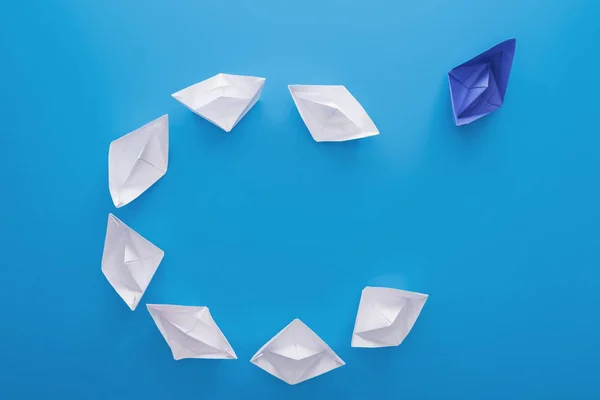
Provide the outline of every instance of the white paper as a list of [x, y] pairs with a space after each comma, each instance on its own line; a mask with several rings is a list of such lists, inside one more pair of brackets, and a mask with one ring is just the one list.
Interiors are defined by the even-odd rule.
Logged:
[[299, 383], [330, 371], [341, 366], [345, 365], [344, 361], [318, 336], [299, 319], [295, 319], [261, 348], [252, 358], [251, 362], [267, 372], [292, 385]]
[[238, 359], [229, 343], [213, 319], [208, 308], [204, 307], [187, 306], [156, 304], [148, 304], [147, 307], [160, 332], [171, 349], [174, 360], [189, 358], [218, 359]]
[[366, 112], [360, 104], [344, 86], [338, 85], [288, 85], [289, 89], [295, 104], [302, 118], [314, 140], [318, 142], [337, 142], [363, 138], [380, 134], [378, 130]]
[[397, 346], [401, 344], [411, 330], [419, 315], [429, 295], [383, 287], [365, 287], [362, 292], [351, 343], [352, 347], [366, 347], [371, 348]]
[[259, 77], [224, 74], [220, 73], [208, 79], [176, 92], [172, 96], [198, 115], [229, 133], [259, 99], [266, 79]]
[[161, 178], [166, 173], [168, 165], [168, 114], [163, 116], [112, 142], [109, 148], [109, 188], [112, 199], [117, 208], [124, 206], [134, 200]]
[[164, 252], [130, 228], [113, 215], [109, 214], [102, 261], [102, 272], [119, 295], [132, 310], [136, 308], [164, 256]]

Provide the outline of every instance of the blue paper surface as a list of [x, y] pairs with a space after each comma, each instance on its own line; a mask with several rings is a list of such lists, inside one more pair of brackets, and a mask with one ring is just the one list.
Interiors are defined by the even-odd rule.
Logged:
[[496, 45], [466, 62], [452, 69], [448, 74], [454, 118], [457, 126], [467, 124], [487, 115], [501, 107], [503, 103], [515, 54], [516, 40], [510, 39]]
[[[303, 1], [23, 0], [0, 3], [0, 100], [2, 151], [0, 159], [0, 303], [0, 397], [4, 399], [362, 399], [599, 399], [599, 315], [600, 137], [598, 133], [598, 51], [600, 2], [592, 0], [507, 0], [396, 2]], [[141, 303], [208, 305], [240, 360], [233, 361], [174, 360], [144, 306], [132, 313], [101, 275], [100, 266], [107, 216], [111, 212], [167, 253]], [[169, 169], [165, 177], [132, 203], [116, 211], [108, 193], [107, 156], [110, 141], [166, 113], [171, 123]], [[454, 126], [448, 91], [447, 71], [510, 36], [520, 41], [503, 109], [464, 127]], [[347, 143], [314, 143], [294, 106], [287, 84], [344, 84], [359, 100], [382, 134], [376, 137]], [[361, 290], [365, 285], [398, 287], [431, 295], [414, 328], [400, 348], [351, 349], [350, 339]], [[259, 347], [297, 316], [309, 325], [348, 365], [291, 388], [248, 362]], [[169, 96], [173, 92], [220, 72], [267, 77], [262, 98], [229, 135], [198, 117]]]

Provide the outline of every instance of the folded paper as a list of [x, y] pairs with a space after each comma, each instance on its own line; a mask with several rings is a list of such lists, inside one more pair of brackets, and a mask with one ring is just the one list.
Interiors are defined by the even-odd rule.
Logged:
[[516, 39], [510, 39], [491, 48], [483, 53], [451, 70], [448, 75], [454, 119], [457, 126], [467, 124], [495, 111], [502, 106], [504, 99], [514, 58], [516, 43]]
[[260, 97], [266, 78], [225, 74], [221, 73], [215, 76], [176, 92], [172, 96], [195, 113], [227, 132], [231, 131], [235, 126], [254, 105]]
[[217, 359], [238, 359], [229, 343], [213, 319], [208, 308], [204, 307], [187, 306], [156, 304], [148, 304], [147, 307], [157, 327], [172, 351], [173, 358], [177, 360], [188, 358]]
[[379, 134], [378, 130], [366, 112], [360, 104], [344, 86], [334, 85], [288, 85], [289, 89], [298, 111], [314, 140], [318, 142], [337, 142], [363, 138]]
[[362, 292], [351, 343], [352, 347], [365, 347], [369, 348], [399, 346], [409, 333], [418, 317], [429, 295], [383, 287], [365, 287]]
[[112, 199], [117, 208], [124, 206], [134, 200], [161, 178], [166, 173], [168, 165], [168, 143], [169, 139], [168, 126], [168, 114], [163, 116], [112, 142], [109, 148], [109, 188]]
[[267, 372], [291, 385], [310, 379], [344, 365], [344, 361], [317, 335], [299, 319], [295, 319], [261, 348], [260, 348], [250, 361]]
[[136, 308], [164, 256], [164, 252], [130, 228], [113, 215], [109, 214], [101, 268], [104, 275], [119, 295], [132, 310]]

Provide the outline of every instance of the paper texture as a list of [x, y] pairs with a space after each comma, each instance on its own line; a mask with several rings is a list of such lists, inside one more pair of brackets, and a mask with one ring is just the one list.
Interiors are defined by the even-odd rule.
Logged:
[[330, 371], [345, 364], [330, 347], [299, 319], [295, 319], [261, 348], [252, 358], [251, 362], [267, 372], [292, 385], [299, 383]]
[[259, 99], [266, 79], [259, 77], [224, 74], [220, 74], [176, 92], [172, 96], [198, 115], [229, 133]]
[[516, 43], [516, 39], [510, 39], [491, 48], [483, 53], [451, 70], [448, 75], [454, 118], [456, 126], [468, 124], [496, 110], [502, 106], [504, 99], [514, 58]]
[[213, 319], [208, 308], [204, 307], [187, 306], [156, 304], [148, 304], [147, 307], [160, 332], [169, 346], [175, 360], [187, 358], [220, 359], [238, 359], [229, 343]]
[[129, 307], [134, 311], [164, 256], [164, 252], [123, 223], [113, 215], [109, 214], [102, 261], [102, 271], [109, 282]]
[[412, 328], [420, 313], [429, 295], [395, 289], [380, 287], [365, 287], [362, 292], [351, 343], [352, 347], [366, 347], [371, 348], [397, 346], [401, 344]]
[[168, 165], [168, 114], [163, 116], [112, 142], [109, 148], [109, 189], [113, 202], [118, 209], [134, 200], [161, 178], [166, 173]]
[[344, 86], [306, 85], [289, 85], [288, 87], [298, 111], [314, 140], [318, 142], [337, 142], [363, 138], [379, 134], [378, 130], [368, 115], [360, 104]]

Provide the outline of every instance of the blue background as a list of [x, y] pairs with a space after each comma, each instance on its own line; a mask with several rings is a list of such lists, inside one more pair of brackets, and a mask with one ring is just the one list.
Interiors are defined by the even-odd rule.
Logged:
[[[305, 399], [309, 398], [496, 399], [599, 399], [599, 371], [600, 137], [598, 127], [600, 3], [594, 0], [428, 0], [418, 1], [266, 0], [244, 1], [92, 0], [3, 1], [0, 7], [0, 111], [1, 115], [0, 284], [0, 398], [105, 399]], [[115, 211], [107, 187], [107, 155], [109, 142], [167, 112], [170, 119], [170, 167], [165, 177], [132, 204]], [[503, 109], [461, 129], [453, 125], [446, 74], [453, 67], [510, 36], [518, 38], [515, 62]], [[298, 114], [286, 87], [290, 84], [345, 84], [365, 108], [382, 133], [375, 138], [337, 144], [313, 142]], [[293, 388], [247, 362], [257, 349], [296, 316], [304, 320], [347, 362], [346, 366]], [[100, 266], [107, 216], [111, 212], [167, 252], [137, 311], [131, 312], [101, 275]], [[410, 336], [400, 347], [372, 350], [350, 348], [350, 338], [361, 289], [367, 285], [391, 286], [431, 294]], [[146, 302], [208, 306], [239, 357], [239, 361], [174, 360], [144, 306]], [[268, 77], [261, 100], [229, 135], [198, 117], [170, 97], [171, 93], [220, 72]]]

